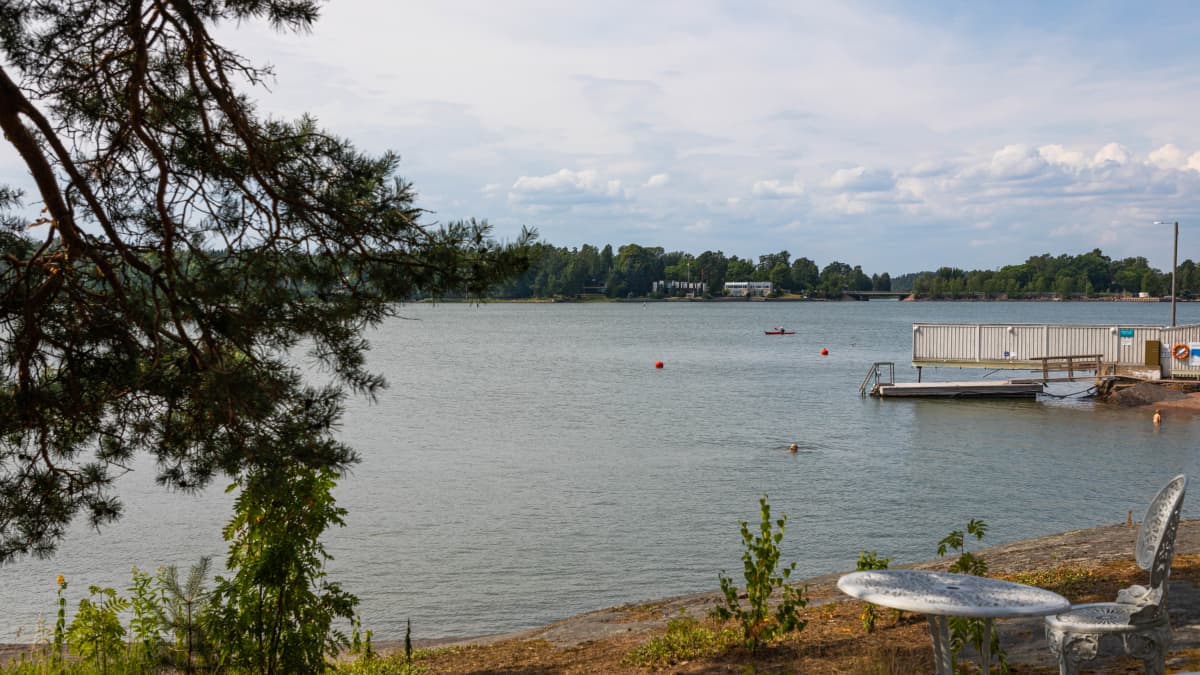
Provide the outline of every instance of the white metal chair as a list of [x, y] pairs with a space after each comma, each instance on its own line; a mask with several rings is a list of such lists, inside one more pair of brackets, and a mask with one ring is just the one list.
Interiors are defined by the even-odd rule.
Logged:
[[1046, 633], [1050, 649], [1058, 658], [1061, 675], [1074, 675], [1079, 672], [1081, 662], [1112, 653], [1124, 653], [1143, 660], [1146, 673], [1156, 675], [1165, 674], [1165, 658], [1171, 635], [1166, 605], [1167, 585], [1172, 563], [1176, 533], [1187, 482], [1186, 475], [1179, 475], [1166, 484], [1153, 499], [1141, 524], [1136, 543], [1135, 558], [1139, 567], [1150, 572], [1148, 587], [1137, 585], [1119, 591], [1115, 602], [1074, 605], [1066, 612], [1046, 618]]

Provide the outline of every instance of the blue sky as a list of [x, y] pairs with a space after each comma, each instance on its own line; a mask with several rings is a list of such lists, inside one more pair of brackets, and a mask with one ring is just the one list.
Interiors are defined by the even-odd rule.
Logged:
[[402, 154], [401, 174], [413, 182], [434, 219], [487, 218], [501, 238], [511, 238], [526, 224], [556, 245], [637, 243], [698, 253], [711, 248], [746, 257], [785, 249], [824, 265], [835, 259], [893, 275], [946, 265], [989, 269], [1045, 252], [1077, 254], [1098, 247], [1113, 257], [1144, 255], [1158, 268], [1170, 268], [1170, 228], [1151, 225], [1156, 219], [1181, 221], [1181, 258], [1200, 258], [1200, 30], [1200, 5], [1177, 3], [706, 2], [463, 0], [386, 3], [346, 0], [329, 4], [311, 35], [286, 35], [257, 25], [226, 26], [224, 38], [252, 59], [273, 64], [278, 78], [260, 97], [264, 110], [284, 117], [310, 111], [326, 127], [370, 150], [392, 149]]

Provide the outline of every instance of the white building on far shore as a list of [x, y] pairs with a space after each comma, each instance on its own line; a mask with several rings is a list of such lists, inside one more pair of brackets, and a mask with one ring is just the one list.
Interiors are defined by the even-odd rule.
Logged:
[[770, 295], [773, 290], [773, 284], [769, 282], [742, 281], [738, 282], [726, 282], [724, 286], [726, 292], [729, 296], [736, 297], [743, 297], [747, 296], [758, 297], [764, 297]]

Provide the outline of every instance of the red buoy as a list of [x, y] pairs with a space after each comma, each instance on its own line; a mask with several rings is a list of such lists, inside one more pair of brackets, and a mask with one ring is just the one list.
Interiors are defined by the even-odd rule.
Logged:
[[828, 356], [829, 352], [827, 348], [822, 348], [820, 352], [821, 356]]
[[655, 364], [655, 368], [657, 369], [661, 369], [665, 366], [664, 365], [662, 361], [656, 361]]

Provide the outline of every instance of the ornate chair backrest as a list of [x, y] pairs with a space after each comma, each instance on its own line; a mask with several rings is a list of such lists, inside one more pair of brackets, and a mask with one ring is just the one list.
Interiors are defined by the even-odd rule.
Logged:
[[1135, 622], [1154, 620], [1165, 613], [1166, 585], [1170, 573], [1175, 545], [1175, 538], [1187, 483], [1186, 475], [1178, 475], [1165, 485], [1153, 499], [1142, 522], [1136, 545], [1135, 558], [1139, 567], [1150, 572], [1150, 582], [1138, 604], [1145, 604], [1146, 608], [1133, 617]]

